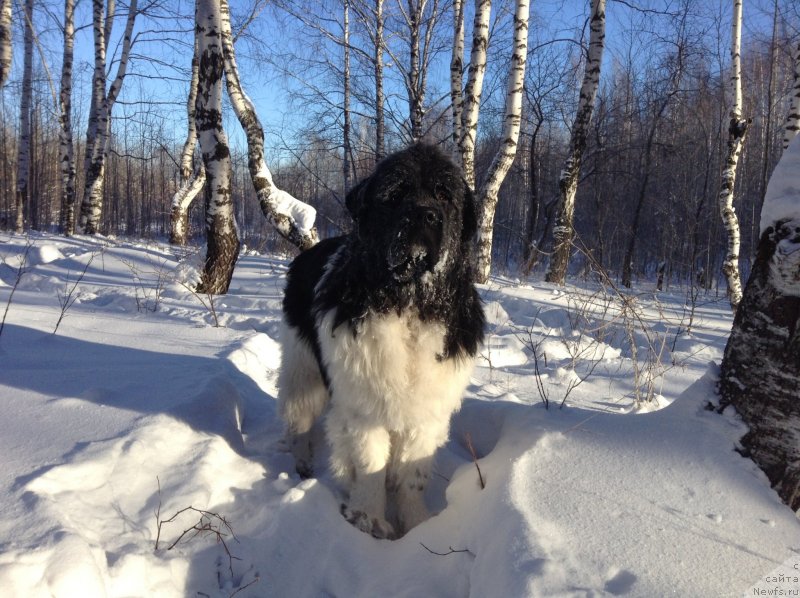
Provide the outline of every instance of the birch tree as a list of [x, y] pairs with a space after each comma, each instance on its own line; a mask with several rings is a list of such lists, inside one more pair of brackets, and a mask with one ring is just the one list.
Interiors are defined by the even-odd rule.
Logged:
[[[478, 122], [483, 84], [486, 69], [489, 27], [491, 8], [491, 0], [475, 0], [475, 13], [473, 27], [473, 34], [467, 82], [464, 89], [463, 95], [458, 153], [465, 179], [470, 187], [474, 189], [476, 184], [475, 167], [475, 153]], [[454, 42], [454, 50], [459, 45]], [[454, 129], [458, 126], [454, 124]]]
[[740, 440], [744, 453], [752, 458], [766, 474], [771, 484], [784, 502], [796, 511], [800, 510], [800, 138], [796, 130], [797, 115], [793, 104], [786, 122], [789, 144], [769, 181], [761, 214], [761, 234], [756, 258], [740, 304], [735, 314], [732, 331], [725, 349], [720, 375], [720, 410], [732, 404], [750, 429]]
[[718, 198], [718, 204], [727, 236], [727, 252], [722, 265], [722, 271], [726, 278], [731, 309], [735, 312], [742, 299], [742, 287], [739, 266], [740, 240], [740, 227], [733, 205], [737, 166], [742, 150], [749, 121], [743, 117], [743, 104], [741, 80], [741, 62], [740, 58], [742, 15], [742, 0], [734, 0], [731, 42], [731, 78], [732, 102], [728, 132], [727, 153], [722, 172], [721, 186]]
[[103, 192], [105, 180], [105, 161], [111, 130], [111, 117], [113, 107], [121, 90], [126, 75], [132, 42], [133, 27], [138, 13], [137, 0], [130, 0], [117, 71], [114, 80], [106, 94], [106, 56], [107, 44], [111, 36], [115, 9], [115, 0], [108, 0], [107, 9], [103, 0], [93, 0], [94, 69], [92, 83], [92, 94], [87, 135], [85, 164], [86, 176], [80, 214], [80, 226], [85, 234], [96, 234], [99, 229], [102, 210]]
[[516, 156], [521, 124], [523, 91], [528, 38], [528, 25], [530, 5], [528, 0], [517, 0], [514, 17], [514, 26], [513, 49], [507, 83], [505, 112], [502, 135], [502, 143], [491, 164], [486, 181], [483, 185], [479, 194], [479, 206], [478, 255], [477, 278], [479, 282], [486, 282], [489, 277], [491, 265], [493, 232], [495, 211], [498, 199], [499, 190]]
[[590, 23], [590, 38], [578, 108], [571, 134], [567, 159], [559, 180], [559, 196], [556, 208], [556, 219], [553, 231], [553, 253], [545, 279], [549, 282], [564, 285], [572, 246], [575, 200], [583, 154], [585, 149], [599, 83], [605, 36], [605, 0], [592, 0]]
[[74, 10], [75, 4], [74, 0], [65, 0], [64, 5], [63, 53], [59, 100], [59, 144], [60, 148], [62, 224], [64, 232], [67, 236], [74, 234], [75, 230], [75, 203], [76, 193], [75, 184], [76, 172], [72, 131], [71, 107], [73, 58], [74, 52]]
[[207, 247], [204, 269], [198, 291], [209, 294], [224, 294], [228, 290], [240, 248], [234, 213], [232, 193], [231, 159], [227, 136], [223, 128], [222, 105], [224, 67], [223, 14], [220, 0], [196, 0], [196, 32], [199, 57], [198, 64], [198, 81], [195, 114], [196, 127], [206, 174], [205, 192]]
[[459, 147], [462, 135], [463, 89], [462, 91], [463, 79], [464, 31], [464, 11], [463, 0], [453, 0], [454, 33], [450, 67], [452, 121], [453, 131], [452, 135], [454, 146]]
[[[317, 231], [314, 225], [316, 211], [312, 207], [298, 200], [285, 191], [278, 188], [274, 181], [264, 158], [264, 133], [252, 102], [244, 92], [240, 81], [231, 32], [229, 4], [227, 0], [203, 0], [204, 4], [213, 1], [218, 3], [221, 14], [221, 40], [226, 84], [231, 104], [246, 135], [248, 147], [248, 167], [262, 212], [280, 235], [301, 250], [311, 247], [318, 241]], [[208, 164], [205, 165], [208, 177]]]
[[197, 195], [202, 189], [205, 182], [205, 169], [201, 160], [196, 169], [193, 167], [195, 148], [197, 141], [196, 107], [199, 73], [199, 42], [196, 35], [193, 57], [191, 77], [187, 102], [187, 136], [181, 153], [180, 172], [180, 184], [172, 199], [170, 219], [170, 244], [181, 245], [186, 245], [188, 232], [188, 210]]
[[31, 162], [31, 127], [30, 120], [32, 89], [33, 47], [33, 0], [25, 0], [24, 9], [24, 46], [23, 75], [20, 102], [19, 135], [17, 163], [17, 183], [15, 209], [15, 230], [18, 234], [24, 231], [24, 210], [29, 198], [29, 190]]
[[3, 87], [9, 75], [12, 66], [13, 38], [11, 25], [12, 5], [12, 0], [0, 0], [0, 89]]
[[350, 66], [350, 25], [349, 21], [350, 13], [350, 4], [349, 0], [344, 0], [343, 11], [343, 46], [344, 60], [343, 85], [344, 89], [343, 100], [343, 174], [344, 192], [347, 193], [351, 185], [350, 177], [351, 173], [351, 152], [352, 152], [350, 140], [351, 126], [351, 90], [350, 83], [351, 79]]
[[789, 100], [789, 109], [783, 132], [783, 146], [784, 150], [788, 147], [790, 142], [800, 131], [800, 41], [798, 41], [795, 54], [793, 80], [793, 84]]

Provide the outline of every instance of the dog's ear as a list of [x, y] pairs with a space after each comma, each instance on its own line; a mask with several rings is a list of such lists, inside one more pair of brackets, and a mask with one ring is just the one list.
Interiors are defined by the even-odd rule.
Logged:
[[361, 180], [357, 185], [350, 189], [345, 198], [345, 203], [346, 207], [354, 221], [357, 220], [358, 214], [364, 202], [364, 194], [369, 178], [368, 177]]
[[471, 188], [462, 176], [461, 184], [463, 185], [463, 207], [462, 216], [463, 220], [462, 237], [462, 241], [468, 241], [476, 234], [478, 226], [478, 208], [475, 196]]

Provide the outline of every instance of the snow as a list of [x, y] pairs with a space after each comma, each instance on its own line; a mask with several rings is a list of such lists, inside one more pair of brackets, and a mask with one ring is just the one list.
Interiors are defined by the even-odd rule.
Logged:
[[760, 226], [760, 235], [776, 222], [783, 219], [800, 221], [800, 135], [796, 135], [783, 154], [771, 176], [768, 184], [761, 213]]
[[311, 206], [295, 198], [287, 192], [276, 188], [273, 193], [276, 204], [276, 212], [290, 217], [296, 224], [300, 232], [304, 235], [309, 235], [314, 226], [316, 215], [316, 210]]
[[[450, 441], [440, 452], [427, 500], [437, 515], [395, 542], [375, 540], [350, 526], [339, 514], [340, 494], [328, 475], [300, 481], [283, 441], [275, 400], [280, 351], [278, 333], [286, 260], [249, 253], [241, 257], [228, 295], [214, 299], [218, 322], [189, 288], [196, 279], [202, 252], [110, 238], [65, 238], [36, 234], [23, 263], [28, 237], [0, 235], [0, 314], [4, 311], [21, 263], [25, 269], [8, 310], [0, 341], [0, 584], [4, 597], [365, 596], [737, 596], [777, 587], [795, 591], [794, 574], [800, 566], [800, 522], [770, 488], [765, 475], [733, 449], [745, 429], [729, 408], [722, 416], [705, 408], [714, 398], [717, 367], [731, 324], [726, 298], [700, 297], [690, 332], [684, 294], [639, 289], [634, 309], [646, 326], [630, 325], [617, 299], [600, 289], [495, 279], [480, 289], [486, 306], [488, 336], [461, 410], [454, 418]], [[74, 287], [75, 300], [54, 335], [65, 292]], [[172, 549], [168, 547], [195, 525], [207, 532], [186, 534]]]

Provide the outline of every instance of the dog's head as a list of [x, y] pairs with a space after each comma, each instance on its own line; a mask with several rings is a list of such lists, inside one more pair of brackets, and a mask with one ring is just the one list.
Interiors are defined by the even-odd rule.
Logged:
[[465, 251], [477, 230], [477, 212], [474, 198], [459, 169], [444, 153], [433, 145], [417, 144], [391, 155], [378, 164], [374, 173], [362, 181], [347, 194], [346, 205], [356, 223], [357, 240], [390, 274], [396, 282], [408, 282], [429, 272], [439, 273], [449, 269], [460, 260], [466, 259]]

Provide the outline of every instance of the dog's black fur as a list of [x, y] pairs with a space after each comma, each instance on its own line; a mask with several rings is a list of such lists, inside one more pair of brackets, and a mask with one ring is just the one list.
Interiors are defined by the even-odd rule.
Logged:
[[446, 328], [445, 347], [439, 359], [474, 357], [483, 339], [484, 315], [474, 283], [474, 236], [477, 230], [477, 209], [474, 198], [458, 167], [434, 145], [418, 144], [383, 159], [372, 175], [360, 182], [346, 197], [346, 204], [355, 222], [355, 229], [349, 234], [325, 240], [298, 256], [290, 266], [283, 307], [286, 320], [312, 348], [326, 385], [331, 385], [321, 357], [317, 331], [317, 315], [336, 308], [334, 328], [346, 322], [353, 334], [358, 335], [360, 322], [369, 314], [379, 314], [414, 309], [421, 321], [441, 322]]

